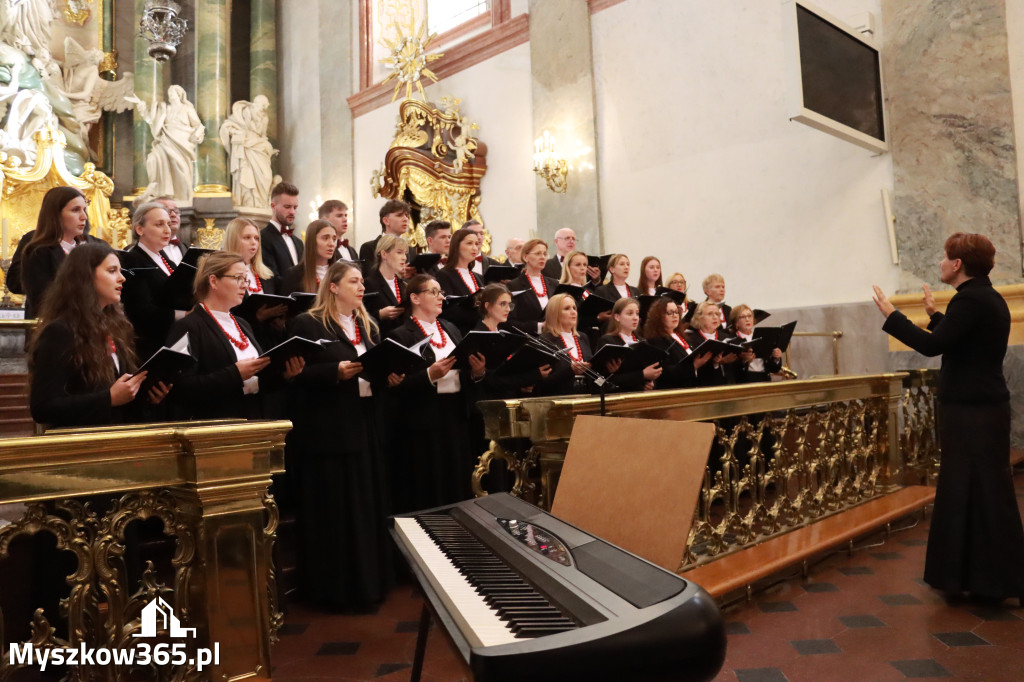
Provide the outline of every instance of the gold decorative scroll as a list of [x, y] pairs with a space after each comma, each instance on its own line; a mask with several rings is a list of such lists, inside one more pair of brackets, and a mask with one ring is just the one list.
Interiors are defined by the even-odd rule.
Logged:
[[[395, 136], [386, 154], [382, 169], [374, 174], [373, 182], [374, 194], [386, 198], [411, 199], [419, 209], [421, 223], [436, 219], [447, 220], [456, 229], [470, 218], [484, 223], [479, 212], [481, 180], [486, 172], [486, 146], [470, 135], [475, 126], [458, 111], [459, 100], [444, 101], [445, 109], [441, 110], [431, 103], [406, 98], [401, 104]], [[418, 243], [417, 234], [423, 232], [416, 226], [411, 226], [405, 238], [412, 243]], [[490, 236], [485, 230], [484, 254], [489, 252]]]

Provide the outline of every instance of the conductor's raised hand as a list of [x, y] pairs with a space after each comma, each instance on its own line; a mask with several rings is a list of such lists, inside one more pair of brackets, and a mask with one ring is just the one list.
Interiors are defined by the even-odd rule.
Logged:
[[927, 284], [923, 284], [923, 293], [924, 291], [923, 301], [926, 313], [931, 316], [937, 312], [937, 308], [934, 296], [930, 288]]
[[147, 373], [148, 372], [144, 371], [134, 375], [126, 374], [122, 375], [110, 386], [111, 406], [115, 407], [127, 404], [135, 398]]
[[874, 293], [873, 300], [883, 316], [887, 318], [890, 314], [896, 310], [895, 306], [891, 303], [880, 287], [874, 284], [873, 289]]

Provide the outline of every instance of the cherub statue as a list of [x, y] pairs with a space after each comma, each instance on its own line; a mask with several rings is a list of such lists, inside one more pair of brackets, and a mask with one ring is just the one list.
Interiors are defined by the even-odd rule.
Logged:
[[265, 96], [257, 95], [251, 103], [243, 100], [233, 103], [231, 115], [226, 118], [219, 130], [220, 140], [229, 154], [229, 167], [232, 178], [232, 188], [233, 200], [236, 206], [261, 208], [269, 205], [273, 178], [270, 158], [279, 152], [271, 146], [266, 134], [269, 120], [267, 113], [269, 102]]
[[88, 141], [91, 128], [99, 121], [103, 111], [111, 111], [119, 113], [133, 108], [134, 104], [129, 98], [134, 97], [133, 84], [134, 80], [132, 72], [127, 72], [117, 81], [107, 81], [100, 77], [98, 67], [104, 56], [103, 51], [96, 49], [85, 49], [69, 35], [65, 40], [65, 56], [63, 80], [63, 90], [72, 103], [74, 117], [79, 122], [81, 138]]
[[135, 105], [138, 112], [149, 126], [153, 137], [151, 150], [146, 159], [146, 167], [149, 183], [142, 197], [142, 201], [168, 194], [183, 203], [191, 203], [194, 189], [193, 165], [197, 157], [196, 147], [205, 138], [205, 129], [197, 114], [194, 105], [188, 101], [185, 91], [179, 84], [168, 87], [167, 102], [156, 101], [150, 106], [140, 100], [135, 95], [125, 98]]

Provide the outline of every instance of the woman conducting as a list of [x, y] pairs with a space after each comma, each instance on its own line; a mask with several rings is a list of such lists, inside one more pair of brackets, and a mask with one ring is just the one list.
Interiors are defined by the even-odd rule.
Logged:
[[293, 383], [291, 416], [295, 426], [288, 439], [289, 448], [296, 452], [303, 566], [308, 595], [325, 607], [339, 610], [364, 608], [383, 600], [390, 582], [390, 542], [384, 525], [388, 510], [385, 478], [375, 426], [379, 421], [370, 384], [357, 376], [363, 370], [358, 358], [379, 341], [377, 326], [361, 304], [365, 289], [362, 274], [354, 263], [339, 260], [330, 266], [311, 310], [296, 317], [288, 326], [291, 334], [312, 340], [325, 339], [332, 342], [308, 362]]
[[939, 264], [940, 281], [957, 289], [944, 314], [938, 312], [930, 289], [924, 285], [924, 305], [930, 318], [927, 331], [917, 327], [893, 306], [879, 287], [874, 286], [874, 301], [886, 319], [882, 330], [926, 356], [943, 355], [937, 391], [941, 461], [923, 579], [930, 585], [952, 597], [967, 592], [974, 598], [996, 602], [1009, 598], [1024, 599], [1024, 532], [1016, 501], [1009, 462], [1010, 440], [1010, 402], [1002, 368], [1010, 327], [1010, 314], [1006, 304], [987, 276], [994, 265], [995, 247], [984, 235], [955, 233], [945, 241], [943, 258]]

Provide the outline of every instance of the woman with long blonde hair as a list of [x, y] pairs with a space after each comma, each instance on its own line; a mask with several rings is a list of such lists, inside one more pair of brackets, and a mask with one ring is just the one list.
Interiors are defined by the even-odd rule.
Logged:
[[[246, 286], [243, 300], [254, 294], [276, 294], [279, 283], [269, 268], [263, 263], [261, 237], [259, 229], [251, 219], [239, 217], [230, 221], [226, 227], [221, 247], [222, 251], [237, 254], [242, 257], [246, 270]], [[251, 324], [262, 346], [269, 348], [283, 340], [284, 325], [287, 307], [284, 303], [279, 305], [263, 305], [256, 309], [241, 308], [239, 314]]]
[[592, 355], [589, 340], [585, 334], [579, 334], [577, 330], [578, 313], [575, 299], [567, 294], [557, 294], [551, 297], [546, 308], [541, 337], [550, 347], [559, 349], [561, 361], [555, 364], [551, 373], [545, 381], [536, 386], [534, 395], [562, 395], [582, 392], [576, 377], [583, 377], [589, 368]]

